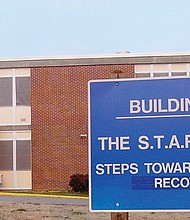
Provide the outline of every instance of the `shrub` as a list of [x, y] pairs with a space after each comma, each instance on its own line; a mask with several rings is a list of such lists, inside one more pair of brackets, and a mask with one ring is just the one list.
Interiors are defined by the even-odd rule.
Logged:
[[70, 175], [70, 179], [69, 186], [73, 188], [71, 189], [75, 192], [88, 192], [89, 183], [88, 180], [88, 174], [75, 174], [71, 176]]

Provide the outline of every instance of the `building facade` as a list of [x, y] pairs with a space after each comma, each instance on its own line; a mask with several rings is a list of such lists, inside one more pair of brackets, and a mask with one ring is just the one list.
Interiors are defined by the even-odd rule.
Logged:
[[77, 173], [85, 174], [88, 173], [88, 81], [94, 79], [162, 77], [190, 76], [190, 54], [171, 54], [149, 55], [118, 54], [111, 56], [107, 56], [68, 58], [4, 60], [0, 60], [0, 190], [13, 190], [24, 189], [37, 191], [42, 190], [64, 190], [69, 189], [69, 184], [70, 176]]

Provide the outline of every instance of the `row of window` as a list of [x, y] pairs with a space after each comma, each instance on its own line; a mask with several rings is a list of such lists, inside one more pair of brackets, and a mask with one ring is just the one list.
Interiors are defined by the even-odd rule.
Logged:
[[22, 171], [31, 170], [31, 141], [29, 140], [16, 140], [16, 166], [14, 169], [14, 165], [13, 159], [14, 161], [13, 142], [12, 140], [8, 140], [6, 141], [0, 141], [0, 170], [3, 171], [12, 171], [16, 168], [17, 171]]
[[[16, 76], [15, 81], [16, 89], [15, 87], [16, 93], [16, 105], [19, 106], [30, 106], [30, 77], [17, 77]], [[13, 83], [14, 78], [10, 77], [1, 77], [0, 80], [0, 107], [9, 107], [13, 106]]]
[[180, 63], [178, 64], [151, 64], [135, 65], [135, 77], [137, 78], [156, 77], [170, 77], [185, 76], [189, 76], [190, 74], [190, 63]]
[[164, 72], [160, 73], [136, 73], [135, 76], [136, 78], [140, 78], [153, 77], [169, 77], [169, 76], [173, 77], [182, 76], [186, 76], [188, 75], [187, 72], [173, 72], [170, 74], [167, 72]]

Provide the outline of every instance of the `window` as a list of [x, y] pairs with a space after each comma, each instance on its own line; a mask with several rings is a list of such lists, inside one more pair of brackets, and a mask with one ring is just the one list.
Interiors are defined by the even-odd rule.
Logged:
[[[135, 76], [136, 78], [153, 77], [167, 77], [186, 76], [190, 76], [190, 63], [185, 63], [187, 64], [181, 63], [178, 63], [174, 64], [151, 64], [139, 65], [135, 65]], [[149, 73], [149, 77], [148, 75]]]
[[186, 76], [188, 74], [185, 72], [172, 72], [171, 75], [174, 76]]
[[19, 106], [30, 106], [30, 77], [17, 77], [16, 80], [16, 105]]
[[0, 170], [4, 171], [13, 170], [13, 141], [0, 141]]
[[[30, 106], [30, 77], [24, 76], [20, 76], [22, 77], [0, 77], [0, 107], [12, 107], [14, 102], [12, 102], [14, 101], [16, 96], [16, 104], [18, 106]], [[14, 82], [16, 85], [16, 90], [17, 91], [13, 91], [14, 86]]]
[[27, 170], [31, 170], [31, 147], [30, 149], [31, 142], [28, 140], [17, 140], [16, 143], [16, 170], [19, 171]]
[[12, 106], [12, 78], [8, 77], [6, 78], [0, 78], [0, 107], [3, 107]]
[[168, 77], [169, 75], [169, 73], [153, 73], [153, 77]]
[[137, 75], [136, 73], [136, 78], [143, 78], [150, 77], [150, 73], [138, 73]]

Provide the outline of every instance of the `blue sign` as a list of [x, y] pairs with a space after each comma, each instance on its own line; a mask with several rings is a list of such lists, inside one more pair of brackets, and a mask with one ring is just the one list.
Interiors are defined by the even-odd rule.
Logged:
[[160, 78], [158, 79], [145, 79], [139, 80], [135, 79], [91, 81], [89, 83], [89, 146], [90, 196], [90, 210], [93, 211], [159, 211], [190, 210], [190, 78]]

